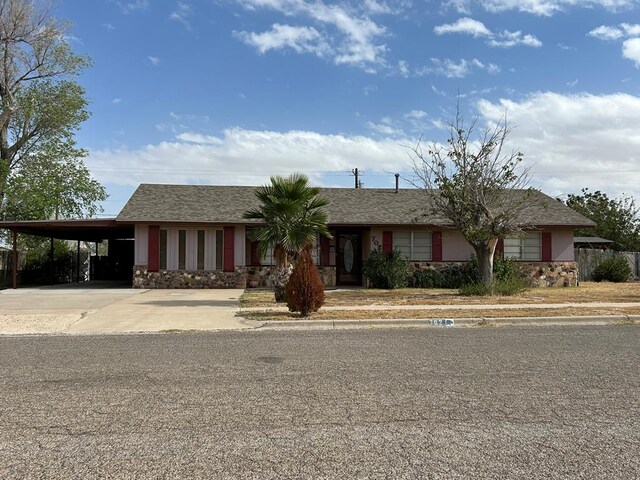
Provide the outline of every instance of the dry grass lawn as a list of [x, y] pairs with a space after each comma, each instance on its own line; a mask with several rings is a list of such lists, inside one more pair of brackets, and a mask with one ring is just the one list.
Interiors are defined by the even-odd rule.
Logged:
[[[387, 307], [391, 306], [470, 305], [572, 303], [591, 303], [596, 302], [619, 303], [640, 302], [640, 283], [605, 283], [585, 282], [576, 288], [534, 288], [518, 295], [510, 296], [465, 297], [458, 294], [457, 290], [433, 289], [410, 289], [388, 290], [366, 289], [340, 289], [327, 291], [325, 306], [334, 308], [334, 310], [321, 310], [311, 315], [312, 319], [344, 319], [445, 318], [518, 317], [568, 316], [579, 315], [640, 315], [640, 307], [635, 306], [608, 308], [597, 307], [535, 308], [482, 309], [476, 310], [442, 309], [437, 310], [419, 309], [410, 310], [394, 309], [341, 310], [340, 307], [375, 306]], [[247, 290], [241, 299], [241, 308], [268, 308], [278, 306], [273, 299], [273, 292], [269, 290]], [[257, 320], [290, 320], [300, 319], [299, 315], [283, 311], [244, 311], [242, 317]]]
[[[640, 302], [640, 283], [636, 282], [622, 283], [596, 282], [583, 282], [579, 287], [571, 288], [533, 288], [521, 294], [512, 296], [495, 296], [465, 297], [458, 294], [457, 290], [443, 289], [408, 289], [389, 290], [365, 289], [327, 290], [325, 306], [337, 307], [342, 306], [375, 305], [420, 305], [517, 304], [563, 303], [586, 302]], [[261, 307], [272, 307], [277, 306], [273, 298], [273, 292], [269, 290], [247, 290], [241, 299], [242, 308]]]

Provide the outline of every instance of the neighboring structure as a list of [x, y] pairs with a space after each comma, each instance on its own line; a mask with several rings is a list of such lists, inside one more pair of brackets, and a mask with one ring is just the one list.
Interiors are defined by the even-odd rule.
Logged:
[[[258, 258], [256, 245], [248, 239], [247, 233], [257, 222], [241, 218], [244, 211], [258, 205], [254, 186], [202, 186], [141, 184], [115, 219], [27, 222], [0, 222], [0, 226], [13, 232], [90, 241], [110, 238], [110, 245], [116, 241], [134, 238], [134, 242], [119, 242], [131, 250], [119, 252], [114, 260], [123, 269], [133, 271], [133, 286], [141, 288], [222, 288], [273, 285], [272, 258]], [[438, 269], [468, 261], [473, 253], [471, 247], [446, 219], [429, 213], [428, 204], [431, 193], [420, 189], [367, 189], [323, 188], [320, 193], [330, 201], [326, 207], [332, 239], [321, 238], [314, 251], [316, 261], [326, 286], [363, 285], [362, 263], [374, 248], [391, 252], [396, 247], [408, 258], [410, 270], [430, 268]], [[593, 227], [593, 222], [559, 202], [537, 191], [519, 221], [527, 227], [525, 235], [499, 242], [497, 253], [518, 261], [535, 284], [542, 286], [577, 286], [577, 265], [574, 259], [574, 228]], [[507, 195], [522, 196], [525, 191], [510, 191]]]
[[[116, 219], [117, 223], [135, 225], [135, 260], [133, 286], [138, 287], [165, 288], [177, 287], [216, 288], [272, 285], [272, 260], [256, 258], [256, 245], [248, 240], [247, 232], [256, 222], [242, 219], [242, 213], [257, 204], [254, 187], [165, 185], [142, 184], [136, 191]], [[442, 268], [446, 265], [469, 261], [473, 251], [461, 234], [452, 227], [447, 219], [425, 213], [429, 197], [429, 193], [419, 189], [362, 189], [324, 188], [320, 194], [328, 199], [329, 228], [334, 238], [330, 240], [322, 238], [316, 248], [317, 263], [326, 286], [363, 285], [362, 264], [373, 248], [388, 251], [397, 248], [407, 256], [412, 270], [426, 268]], [[573, 232], [575, 228], [594, 226], [592, 222], [563, 204], [541, 193], [536, 193], [520, 222], [528, 227], [524, 236], [499, 242], [498, 253], [521, 262], [537, 285], [577, 285], [577, 269], [573, 252]], [[511, 191], [508, 195], [521, 196], [524, 191]]]
[[600, 237], [574, 237], [574, 248], [589, 249], [595, 249], [606, 250], [610, 249], [614, 242]]

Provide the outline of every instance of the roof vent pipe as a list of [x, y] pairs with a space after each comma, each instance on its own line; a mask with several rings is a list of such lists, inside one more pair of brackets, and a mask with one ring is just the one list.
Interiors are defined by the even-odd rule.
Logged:
[[398, 193], [399, 189], [399, 173], [396, 173], [395, 176], [395, 193]]

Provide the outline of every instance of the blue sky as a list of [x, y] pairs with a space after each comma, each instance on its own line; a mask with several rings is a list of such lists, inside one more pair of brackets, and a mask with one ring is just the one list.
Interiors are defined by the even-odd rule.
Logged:
[[67, 36], [75, 51], [90, 54], [94, 64], [78, 79], [86, 89], [92, 116], [77, 134], [79, 144], [90, 151], [87, 164], [96, 178], [105, 184], [111, 197], [104, 204], [104, 216], [114, 216], [140, 182], [260, 185], [272, 174], [307, 173], [317, 185], [353, 186], [352, 168], [362, 170], [365, 187], [393, 187], [395, 171], [410, 179], [411, 165], [406, 145], [413, 145], [422, 136], [424, 142], [443, 142], [448, 134], [444, 124], [454, 116], [457, 94], [467, 122], [477, 115], [480, 129], [496, 123], [505, 113], [514, 129], [510, 139], [532, 170], [532, 185], [554, 196], [579, 192], [582, 187], [602, 190], [612, 195], [640, 193], [640, 0], [368, 0], [362, 1], [242, 0], [60, 0], [55, 15], [73, 22]]

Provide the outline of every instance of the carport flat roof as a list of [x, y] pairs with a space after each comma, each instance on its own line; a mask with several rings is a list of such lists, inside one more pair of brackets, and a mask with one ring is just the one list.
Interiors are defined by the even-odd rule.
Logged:
[[78, 240], [92, 242], [96, 242], [108, 239], [120, 239], [124, 238], [128, 239], [134, 237], [134, 225], [118, 222], [114, 219], [74, 219], [72, 220], [48, 220], [26, 221], [4, 221], [0, 222], [0, 229], [7, 229], [20, 233], [44, 237], [49, 237], [68, 240]]

